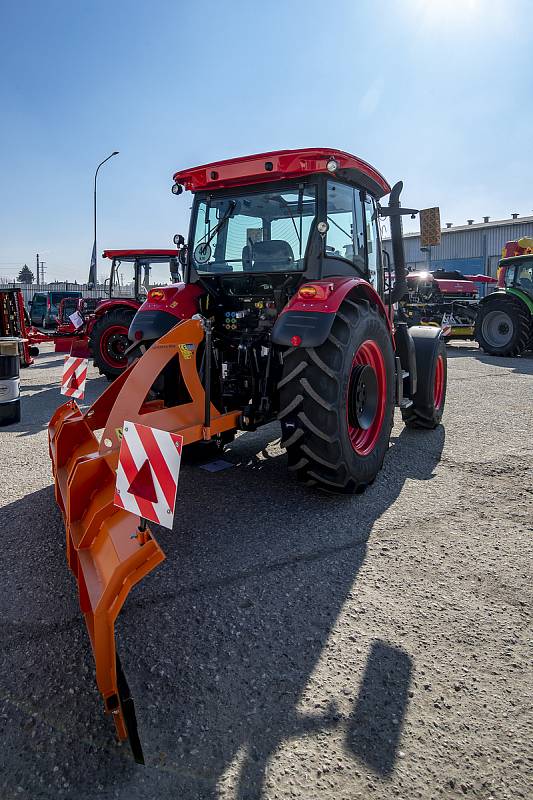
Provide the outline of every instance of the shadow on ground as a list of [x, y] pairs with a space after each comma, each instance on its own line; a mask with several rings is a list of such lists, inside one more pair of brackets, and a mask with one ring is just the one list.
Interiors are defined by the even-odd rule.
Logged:
[[520, 356], [515, 358], [495, 356], [488, 355], [478, 348], [477, 343], [467, 342], [459, 344], [455, 342], [452, 346], [447, 346], [447, 352], [448, 358], [457, 358], [472, 357], [481, 363], [491, 366], [507, 368], [518, 374], [533, 374], [533, 352], [529, 351]]
[[[394, 441], [378, 479], [361, 497], [330, 497], [298, 486], [287, 478], [285, 456], [269, 445], [277, 436], [276, 425], [238, 438], [226, 454], [233, 468], [210, 474], [195, 466], [183, 466], [174, 531], [155, 531], [168, 560], [133, 593], [119, 619], [117, 637], [122, 662], [134, 696], [147, 767], [135, 767], [128, 750], [114, 743], [112, 722], [104, 717], [95, 687], [93, 663], [75, 594], [75, 584], [66, 571], [62, 523], [50, 487], [4, 508], [0, 513], [3, 534], [2, 679], [7, 711], [3, 781], [13, 795], [18, 785], [32, 797], [55, 797], [75, 790], [76, 797], [141, 797], [218, 798], [224, 776], [233, 771], [239, 800], [259, 800], [263, 795], [265, 773], [272, 755], [294, 736], [344, 730], [346, 753], [384, 777], [394, 768], [411, 673], [411, 655], [374, 637], [351, 717], [343, 718], [332, 699], [301, 708], [302, 699], [346, 600], [357, 598], [357, 581], [374, 523], [399, 496], [406, 479], [430, 481], [444, 445], [444, 428], [427, 433], [405, 431]], [[357, 688], [361, 671], [354, 643], [343, 644], [343, 665]]]
[[[56, 408], [67, 402], [68, 398], [61, 394], [59, 383], [51, 387], [49, 383], [43, 384], [24, 384], [21, 393], [21, 422], [2, 429], [10, 432], [14, 432], [21, 436], [31, 435], [46, 428]], [[77, 401], [83, 411], [94, 402], [108, 386], [106, 378], [101, 377], [87, 380], [84, 401]]]

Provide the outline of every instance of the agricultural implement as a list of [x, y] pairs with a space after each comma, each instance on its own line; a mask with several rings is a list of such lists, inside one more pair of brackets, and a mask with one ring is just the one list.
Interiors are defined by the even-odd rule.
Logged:
[[479, 345], [486, 353], [496, 356], [519, 356], [527, 350], [533, 348], [533, 239], [525, 237], [516, 241], [507, 242], [504, 247], [498, 269], [498, 290], [490, 294], [481, 301], [475, 327], [475, 337]]
[[483, 275], [464, 275], [457, 271], [447, 271], [440, 268], [433, 271], [423, 271], [408, 273], [407, 278], [408, 291], [398, 305], [398, 319], [407, 322], [408, 326], [419, 325], [441, 327], [445, 341], [457, 339], [473, 339], [479, 299], [478, 284], [496, 284], [496, 279]]
[[33, 363], [33, 355], [38, 355], [38, 350], [34, 347], [29, 334], [31, 330], [30, 321], [24, 306], [22, 291], [18, 288], [2, 288], [0, 290], [0, 337], [14, 337], [20, 339], [19, 350], [20, 365], [24, 367], [29, 366]]
[[[96, 664], [96, 680], [107, 710], [113, 717], [119, 739], [129, 738], [137, 761], [142, 759], [133, 706], [115, 649], [114, 624], [130, 589], [164, 559], [163, 551], [142, 519], [113, 504], [116, 472], [124, 421], [182, 435], [185, 446], [200, 441], [224, 444], [239, 430], [248, 431], [279, 419], [290, 472], [302, 483], [333, 493], [359, 493], [376, 478], [388, 449], [395, 405], [408, 427], [432, 429], [440, 423], [445, 403], [447, 371], [445, 345], [439, 328], [393, 324], [393, 306], [407, 291], [400, 215], [417, 213], [400, 205], [401, 182], [392, 188], [377, 170], [357, 157], [336, 150], [310, 149], [275, 152], [224, 161], [174, 174], [174, 195], [189, 189], [194, 195], [189, 237], [175, 237], [185, 282], [150, 290], [129, 328], [128, 366], [84, 414], [72, 400], [57, 410], [49, 425], [49, 441], [57, 500], [65, 521], [68, 563], [76, 578]], [[395, 272], [395, 285], [385, 292], [379, 216], [390, 218]], [[132, 487], [145, 464], [131, 463]], [[379, 203], [388, 194], [388, 206]]]
[[478, 296], [478, 290], [475, 283], [457, 271], [433, 270], [408, 273], [407, 278], [408, 292], [400, 302], [398, 311], [399, 319], [406, 321], [408, 325], [426, 325], [442, 328], [445, 340], [473, 338]]

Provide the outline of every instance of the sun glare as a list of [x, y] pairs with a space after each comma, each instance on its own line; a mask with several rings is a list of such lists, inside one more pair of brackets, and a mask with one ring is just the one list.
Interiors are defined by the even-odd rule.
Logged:
[[421, 23], [430, 26], [455, 26], [464, 23], [471, 23], [473, 19], [481, 15], [480, 13], [482, 4], [481, 0], [411, 0], [412, 9]]

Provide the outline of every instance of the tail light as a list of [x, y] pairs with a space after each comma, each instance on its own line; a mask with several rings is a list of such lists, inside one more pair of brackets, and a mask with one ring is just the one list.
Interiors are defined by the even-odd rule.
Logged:
[[324, 300], [328, 298], [333, 289], [333, 284], [305, 284], [298, 289], [298, 298], [302, 300]]

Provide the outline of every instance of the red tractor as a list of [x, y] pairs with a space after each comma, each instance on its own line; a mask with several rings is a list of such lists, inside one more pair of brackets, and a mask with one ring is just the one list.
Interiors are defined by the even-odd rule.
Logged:
[[[75, 352], [79, 355], [91, 355], [100, 372], [112, 381], [127, 367], [128, 329], [135, 315], [152, 287], [179, 280], [177, 250], [142, 249], [138, 250], [105, 250], [102, 256], [112, 260], [110, 276], [106, 281], [108, 285], [108, 297], [100, 299], [82, 298], [62, 301], [59, 324], [54, 338], [57, 352]], [[133, 279], [131, 297], [117, 290], [130, 276], [122, 275], [121, 268], [123, 264], [133, 264]], [[77, 311], [79, 326], [74, 325], [69, 316]]]
[[[290, 472], [302, 482], [330, 492], [359, 493], [376, 478], [388, 450], [395, 405], [408, 427], [434, 429], [441, 421], [445, 402], [447, 375], [446, 351], [440, 328], [393, 324], [393, 306], [407, 291], [400, 215], [417, 212], [400, 207], [401, 181], [392, 188], [376, 169], [353, 155], [332, 148], [269, 152], [176, 172], [172, 192], [193, 191], [189, 241], [176, 237], [185, 282], [151, 289], [129, 327], [129, 357], [139, 356], [85, 412], [72, 399], [56, 411], [49, 425], [49, 441], [58, 503], [65, 519], [68, 562], [76, 579], [96, 663], [97, 682], [120, 739], [129, 738], [138, 761], [143, 760], [132, 702], [115, 648], [113, 625], [130, 589], [166, 557], [146, 522], [113, 502], [119, 451], [125, 424], [140, 423], [152, 429], [180, 433], [186, 446], [201, 441], [223, 443], [236, 434], [279, 419]], [[380, 217], [389, 217], [395, 269], [395, 284], [386, 292], [379, 226]], [[131, 487], [149, 462], [139, 453], [128, 465]], [[388, 206], [379, 204], [389, 194]]]

